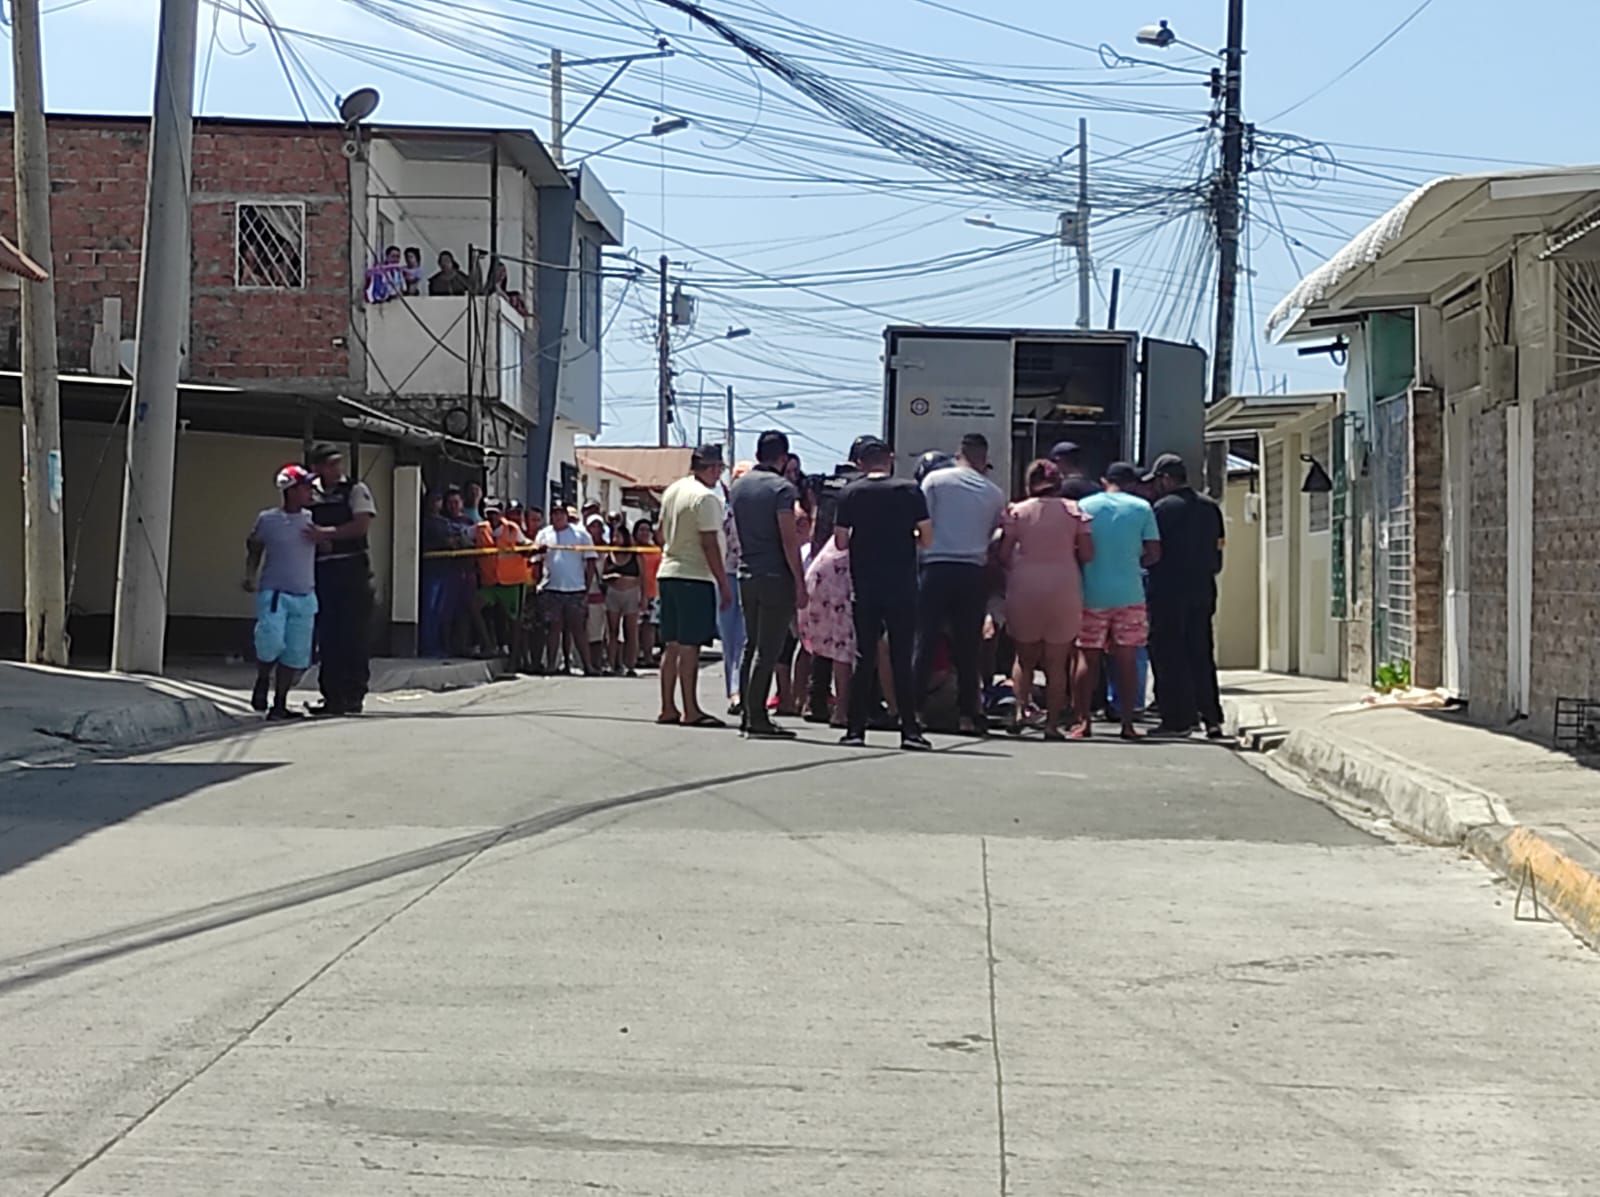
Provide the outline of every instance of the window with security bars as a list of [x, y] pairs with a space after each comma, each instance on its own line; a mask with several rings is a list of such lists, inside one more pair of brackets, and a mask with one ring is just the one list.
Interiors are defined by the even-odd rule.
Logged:
[[1265, 520], [1266, 536], [1270, 538], [1284, 536], [1286, 508], [1284, 488], [1286, 484], [1285, 473], [1285, 444], [1280, 441], [1266, 447], [1264, 456]]
[[[1308, 530], [1313, 533], [1327, 532], [1331, 529], [1332, 517], [1332, 493], [1308, 493], [1307, 501]], [[1308, 434], [1307, 455], [1311, 457], [1326, 470], [1331, 469], [1331, 425], [1324, 424]]]
[[1600, 376], [1600, 261], [1558, 259], [1554, 260], [1556, 288], [1556, 359], [1557, 385], [1564, 388]]
[[243, 289], [298, 290], [305, 286], [305, 204], [297, 202], [241, 203], [236, 205], [236, 285]]

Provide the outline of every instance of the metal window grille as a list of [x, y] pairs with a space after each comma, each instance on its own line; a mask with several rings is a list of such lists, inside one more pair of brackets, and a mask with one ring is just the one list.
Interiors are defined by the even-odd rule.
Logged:
[[1571, 260], [1558, 258], [1554, 260], [1556, 290], [1556, 379], [1558, 387], [1567, 387], [1600, 376], [1600, 262], [1589, 260]]
[[241, 203], [236, 204], [236, 284], [240, 289], [302, 290], [305, 283], [305, 204], [300, 202]]
[[1414, 650], [1414, 609], [1410, 427], [1409, 396], [1404, 395], [1376, 404], [1374, 411], [1374, 450], [1372, 459], [1376, 541], [1374, 548], [1374, 664], [1411, 662]]
[[1285, 475], [1285, 444], [1280, 441], [1266, 447], [1264, 454], [1265, 522], [1266, 535], [1270, 538], [1283, 536], [1286, 530]]
[[[1327, 532], [1331, 529], [1332, 517], [1332, 493], [1311, 493], [1307, 497], [1308, 530], [1313, 533]], [[1331, 425], [1324, 424], [1311, 432], [1308, 437], [1307, 454], [1326, 470], [1331, 468], [1330, 456], [1331, 450]]]

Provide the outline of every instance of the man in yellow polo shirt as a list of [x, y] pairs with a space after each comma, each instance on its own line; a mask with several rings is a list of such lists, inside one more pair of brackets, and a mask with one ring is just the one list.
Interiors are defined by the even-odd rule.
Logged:
[[[717, 635], [717, 611], [735, 601], [723, 560], [723, 502], [715, 490], [723, 475], [724, 463], [720, 446], [705, 446], [693, 451], [690, 474], [669, 486], [663, 496], [660, 518], [661, 565], [658, 573], [660, 635], [664, 646], [661, 669], [661, 711], [657, 722], [699, 728], [725, 727], [723, 721], [702, 711], [697, 696], [700, 653]], [[681, 712], [676, 699], [681, 691]]]

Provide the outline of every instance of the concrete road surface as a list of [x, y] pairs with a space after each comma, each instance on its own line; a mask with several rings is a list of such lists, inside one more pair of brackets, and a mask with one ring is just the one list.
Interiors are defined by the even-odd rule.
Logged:
[[279, 728], [134, 760], [11, 774], [0, 791], [0, 1196], [358, 1197], [867, 1195], [1574, 1194], [1600, 1192], [1600, 1142], [1590, 1132], [1600, 1074], [1600, 966], [1557, 926], [1512, 921], [1510, 895], [1449, 852], [1383, 843], [1272, 783], [1229, 752], [1209, 746], [944, 742], [934, 756], [838, 749], [824, 728], [793, 744], [743, 743], [732, 734], [655, 727], [651, 681], [521, 682], [449, 697], [387, 697], [361, 722]]

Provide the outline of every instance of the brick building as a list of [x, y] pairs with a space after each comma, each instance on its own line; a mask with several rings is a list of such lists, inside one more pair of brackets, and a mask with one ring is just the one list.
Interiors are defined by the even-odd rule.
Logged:
[[[589, 170], [562, 171], [532, 134], [519, 130], [343, 125], [205, 118], [195, 122], [191, 171], [192, 270], [184, 294], [161, 298], [188, 310], [180, 398], [180, 469], [260, 457], [239, 438], [263, 440], [279, 462], [307, 437], [348, 436], [353, 456], [404, 471], [407, 487], [480, 475], [493, 493], [543, 503], [547, 478], [575, 470], [575, 438], [600, 432], [601, 248], [621, 241], [622, 212]], [[147, 170], [148, 118], [53, 116], [48, 120], [55, 295], [66, 427], [66, 499], [74, 554], [93, 579], [115, 562], [118, 513], [103, 506], [120, 488], [99, 478], [104, 445], [117, 440], [136, 323]], [[0, 273], [0, 426], [14, 423], [19, 364], [20, 280]], [[404, 540], [418, 500], [403, 487], [394, 490], [394, 574], [387, 580], [396, 612], [408, 612], [415, 571]], [[222, 471], [214, 478], [179, 477], [179, 492], [224, 494], [224, 508], [259, 506], [258, 481]], [[403, 287], [374, 286], [375, 270], [390, 245], [417, 250], [424, 268]], [[201, 588], [188, 611], [196, 619], [231, 618], [239, 599], [219, 578]], [[9, 113], [0, 117], [0, 219], [15, 212]], [[467, 284], [432, 295], [426, 281], [447, 251], [465, 268]], [[20, 532], [20, 493], [0, 504], [0, 559]], [[109, 617], [110, 580], [74, 596], [84, 616]], [[183, 557], [182, 505], [174, 525], [174, 572], [205, 568]], [[20, 586], [0, 585], [0, 626], [20, 602]], [[211, 438], [204, 453], [183, 452], [182, 438], [190, 428]], [[229, 489], [251, 487], [235, 504]]]
[[1349, 677], [1366, 681], [1384, 663], [1407, 665], [1417, 685], [1446, 687], [1467, 700], [1472, 717], [1493, 726], [1527, 720], [1539, 732], [1549, 731], [1558, 697], [1600, 699], [1600, 521], [1590, 504], [1600, 447], [1600, 172], [1591, 167], [1443, 178], [1416, 190], [1300, 284], [1274, 312], [1269, 328], [1285, 339], [1334, 346], [1346, 353], [1347, 418], [1341, 434], [1348, 462], [1348, 587], [1336, 599], [1345, 610]]

